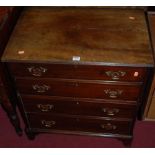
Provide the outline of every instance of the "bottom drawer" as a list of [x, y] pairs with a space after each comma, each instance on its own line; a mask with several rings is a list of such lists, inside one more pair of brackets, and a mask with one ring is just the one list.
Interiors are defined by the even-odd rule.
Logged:
[[90, 132], [97, 133], [124, 134], [130, 134], [131, 128], [132, 123], [129, 121], [123, 121], [109, 120], [86, 118], [79, 118], [71, 116], [52, 115], [38, 114], [28, 114], [28, 117], [30, 125], [31, 128], [40, 129], [59, 130], [73, 131]]

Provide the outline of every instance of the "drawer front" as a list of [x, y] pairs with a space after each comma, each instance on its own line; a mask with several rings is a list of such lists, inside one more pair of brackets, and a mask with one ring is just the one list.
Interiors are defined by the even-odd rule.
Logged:
[[146, 75], [146, 68], [134, 67], [113, 67], [105, 66], [85, 65], [81, 65], [73, 64], [75, 65], [59, 64], [30, 64], [32, 63], [27, 64], [23, 63], [10, 63], [9, 66], [14, 76], [19, 77], [41, 77], [46, 78], [48, 77], [53, 78], [57, 78], [76, 79], [87, 79], [98, 80], [117, 81], [143, 81]]
[[30, 127], [33, 128], [43, 129], [56, 130], [60, 130], [79, 131], [90, 132], [99, 133], [103, 133], [122, 134], [130, 134], [131, 122], [127, 121], [114, 121], [98, 119], [79, 118], [75, 118], [67, 116], [62, 116], [56, 115], [58, 116], [52, 115], [44, 115], [32, 114], [28, 114], [28, 118], [30, 123]]
[[39, 79], [17, 79], [17, 87], [21, 93], [25, 94], [44, 95], [59, 96], [72, 97], [91, 98], [111, 99], [118, 100], [116, 99], [123, 100], [129, 100], [136, 101], [139, 97], [141, 89], [141, 85], [119, 85], [111, 83], [112, 84], [98, 83], [94, 83], [77, 81], [53, 80], [47, 79], [49, 80]]
[[133, 118], [135, 115], [136, 109], [136, 105], [132, 104], [120, 104], [114, 103], [108, 102], [110, 103], [104, 102], [100, 102], [95, 100], [87, 101], [71, 99], [67, 99], [63, 98], [62, 99], [49, 97], [36, 96], [32, 96], [22, 95], [22, 101], [24, 104], [24, 105], [26, 112], [30, 112], [45, 113], [43, 114], [50, 113], [52, 114], [57, 113], [67, 114], [78, 115], [95, 116], [106, 117], [110, 117], [129, 118]]

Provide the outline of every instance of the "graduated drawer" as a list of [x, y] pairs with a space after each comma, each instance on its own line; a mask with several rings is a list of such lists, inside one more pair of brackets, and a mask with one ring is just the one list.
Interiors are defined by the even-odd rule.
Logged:
[[40, 129], [58, 130], [76, 131], [90, 132], [99, 133], [103, 133], [122, 134], [129, 134], [130, 132], [131, 127], [132, 123], [129, 121], [110, 120], [86, 118], [81, 118], [68, 116], [58, 115], [52, 115], [34, 114], [26, 114], [28, 115], [29, 123], [31, 128]]
[[14, 76], [19, 77], [34, 77], [53, 78], [57, 78], [76, 79], [87, 79], [98, 80], [117, 81], [142, 81], [145, 79], [146, 73], [146, 68], [140, 67], [122, 67], [110, 66], [90, 65], [70, 64], [52, 64], [24, 63], [10, 63], [9, 66]]
[[21, 78], [16, 80], [17, 87], [20, 93], [26, 94], [41, 95], [59, 96], [70, 97], [88, 98], [92, 98], [111, 99], [129, 100], [136, 101], [138, 100], [141, 90], [142, 85], [136, 85], [132, 83], [129, 83], [129, 85], [120, 85], [120, 83], [105, 83], [101, 82], [95, 83], [93, 80], [92, 82], [88, 81], [58, 80], [46, 79], [24, 79]]
[[56, 98], [45, 96], [34, 96], [22, 95], [22, 101], [24, 105], [26, 113], [27, 112], [37, 112], [46, 114], [46, 113], [50, 114], [59, 113], [63, 114], [80, 115], [92, 116], [109, 117], [132, 118], [135, 116], [136, 108], [136, 103], [129, 104], [125, 103], [119, 103], [121, 102], [116, 103], [103, 101], [93, 100], [88, 100], [72, 99], [60, 98]]

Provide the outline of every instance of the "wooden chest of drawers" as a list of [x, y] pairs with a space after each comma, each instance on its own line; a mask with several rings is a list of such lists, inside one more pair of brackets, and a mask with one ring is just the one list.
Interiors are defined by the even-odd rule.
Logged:
[[132, 139], [133, 128], [139, 106], [145, 103], [145, 99], [147, 96], [147, 89], [149, 85], [148, 80], [151, 77], [153, 65], [154, 67], [152, 52], [150, 47], [147, 26], [143, 9], [96, 8], [76, 7], [67, 8], [35, 7], [25, 8], [16, 26], [3, 55], [2, 59], [13, 81], [13, 85], [16, 90], [26, 125], [26, 132], [29, 138], [33, 138], [33, 133], [44, 132], [95, 135], [110, 137], [125, 138]]

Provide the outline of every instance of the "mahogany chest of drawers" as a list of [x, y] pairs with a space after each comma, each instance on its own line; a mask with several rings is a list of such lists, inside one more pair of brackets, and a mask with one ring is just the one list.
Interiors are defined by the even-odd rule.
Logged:
[[19, 106], [24, 117], [26, 128], [26, 132], [29, 138], [33, 138], [34, 133], [43, 132], [92, 135], [129, 139], [132, 139], [133, 129], [139, 106], [144, 105], [147, 95], [147, 90], [154, 65], [145, 16], [144, 11], [140, 9], [101, 8], [74, 7], [26, 7], [23, 11], [14, 30], [3, 55], [2, 60], [8, 71], [19, 100]]

